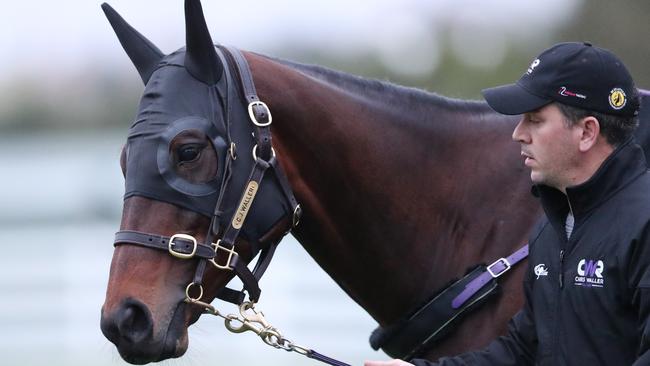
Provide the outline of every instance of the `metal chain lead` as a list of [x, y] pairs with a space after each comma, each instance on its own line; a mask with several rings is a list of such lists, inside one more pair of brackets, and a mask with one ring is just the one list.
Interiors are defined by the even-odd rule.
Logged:
[[309, 354], [309, 349], [305, 347], [296, 344], [283, 336], [280, 331], [266, 320], [263, 313], [254, 308], [255, 304], [251, 302], [244, 302], [239, 308], [240, 316], [232, 314], [223, 317], [225, 326], [230, 332], [237, 333], [241, 333], [249, 331], [253, 332], [259, 336], [264, 343], [275, 348], [284, 350], [290, 352], [295, 352], [304, 355]]
[[[267, 321], [262, 312], [255, 309], [255, 303], [248, 301], [241, 304], [239, 308], [240, 315], [232, 314], [224, 315], [213, 306], [200, 300], [201, 296], [193, 299], [186, 290], [186, 295], [185, 302], [197, 305], [203, 308], [205, 313], [223, 318], [226, 329], [233, 333], [243, 333], [249, 331], [253, 332], [259, 336], [264, 343], [275, 348], [284, 350], [288, 352], [294, 352], [310, 358], [314, 351], [306, 347], [299, 345], [284, 337], [277, 328], [274, 327]], [[348, 365], [343, 363], [339, 362], [340, 365]], [[318, 359], [321, 361], [329, 363], [329, 362]], [[192, 286], [188, 285], [188, 290]]]

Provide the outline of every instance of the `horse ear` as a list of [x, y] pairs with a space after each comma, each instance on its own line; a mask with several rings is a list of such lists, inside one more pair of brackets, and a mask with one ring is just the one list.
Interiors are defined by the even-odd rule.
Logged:
[[217, 54], [206, 24], [200, 0], [185, 0], [186, 47], [186, 52], [184, 64], [188, 71], [196, 78], [210, 85], [217, 83], [221, 78], [223, 71], [223, 66]]
[[153, 72], [164, 55], [157, 47], [131, 26], [107, 3], [103, 3], [101, 6], [105, 14], [116, 34], [122, 46], [135, 66], [145, 84], [147, 83]]

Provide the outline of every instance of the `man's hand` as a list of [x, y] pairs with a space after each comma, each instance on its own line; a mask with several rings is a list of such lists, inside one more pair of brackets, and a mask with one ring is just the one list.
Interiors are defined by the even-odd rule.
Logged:
[[364, 362], [364, 366], [413, 366], [413, 364], [397, 359], [392, 359], [394, 360], [386, 361], [366, 361]]

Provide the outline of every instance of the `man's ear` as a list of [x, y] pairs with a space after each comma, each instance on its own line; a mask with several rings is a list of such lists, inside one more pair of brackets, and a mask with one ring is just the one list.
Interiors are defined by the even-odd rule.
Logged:
[[586, 152], [590, 150], [597, 143], [599, 138], [601, 138], [600, 133], [600, 125], [599, 120], [592, 116], [589, 116], [584, 118], [578, 122], [579, 127], [581, 130], [579, 148], [581, 152]]

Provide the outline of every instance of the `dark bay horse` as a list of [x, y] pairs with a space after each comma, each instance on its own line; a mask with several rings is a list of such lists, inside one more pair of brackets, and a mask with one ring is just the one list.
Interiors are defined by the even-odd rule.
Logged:
[[[304, 212], [300, 224], [291, 231], [304, 248], [344, 291], [384, 327], [395, 322], [453, 278], [461, 277], [468, 268], [478, 263], [489, 263], [518, 249], [527, 239], [527, 234], [542, 212], [530, 192], [529, 174], [520, 157], [519, 148], [510, 138], [517, 119], [496, 114], [483, 102], [454, 100], [425, 92], [364, 79], [320, 67], [303, 65], [245, 52], [259, 96], [273, 112], [272, 135], [274, 151]], [[101, 323], [104, 334], [114, 343], [125, 360], [139, 364], [181, 356], [188, 347], [187, 327], [198, 319], [204, 309], [184, 302], [186, 285], [192, 282], [197, 260], [182, 261], [164, 252], [132, 245], [120, 245], [115, 248]], [[174, 80], [165, 80], [166, 70], [197, 76], [187, 65], [191, 55], [199, 58], [213, 51], [191, 45], [191, 32], [208, 33], [198, 1], [186, 0], [187, 48], [165, 57], [152, 44], [105, 7], [110, 20], [146, 85], [138, 116], [152, 113], [146, 98], [156, 97], [156, 88], [174, 88]], [[431, 359], [481, 347], [505, 331], [506, 323], [522, 305], [521, 280], [526, 266], [522, 264], [501, 279], [502, 294], [480, 309], [469, 314], [453, 333], [424, 355]], [[210, 220], [206, 215], [147, 196], [135, 195], [125, 198], [121, 229], [169, 236], [183, 232], [204, 241]], [[170, 146], [170, 162], [182, 178], [194, 182], [204, 181], [218, 173], [219, 150], [209, 144], [197, 144], [206, 138], [194, 130], [181, 130]], [[205, 274], [203, 301], [210, 302], [234, 275], [209, 266]], [[250, 242], [238, 239], [239, 255], [246, 261], [252, 261]], [[122, 166], [127, 178], [134, 173], [127, 162], [128, 143], [122, 154]], [[214, 75], [226, 65], [203, 65], [202, 75]], [[188, 97], [173, 102], [184, 104], [191, 111], [193, 100]], [[189, 74], [175, 59], [184, 58]], [[190, 144], [204, 150], [177, 149]], [[244, 152], [237, 159], [250, 159], [250, 153]], [[645, 130], [639, 132], [643, 141], [648, 141]], [[281, 236], [284, 232], [270, 232], [270, 236]], [[269, 209], [258, 205], [252, 211]]]

